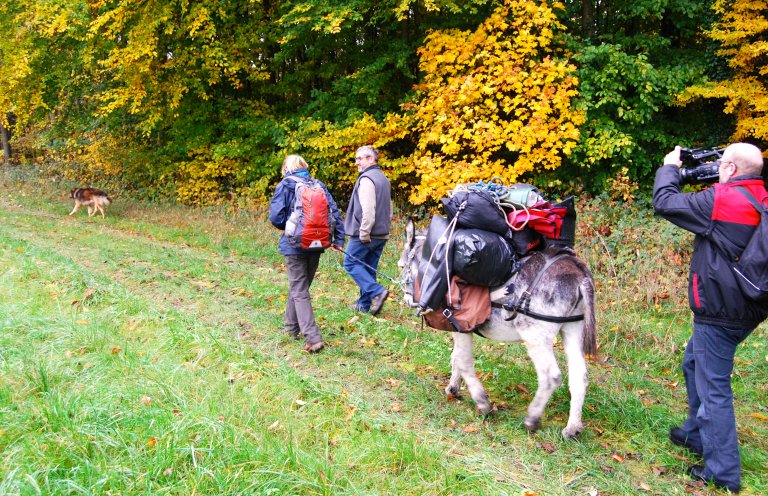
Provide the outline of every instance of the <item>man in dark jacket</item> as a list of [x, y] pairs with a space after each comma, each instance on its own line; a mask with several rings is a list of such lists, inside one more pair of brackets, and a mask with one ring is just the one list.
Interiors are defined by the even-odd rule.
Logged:
[[[286, 302], [284, 333], [298, 339], [302, 335], [306, 342], [304, 350], [311, 353], [319, 352], [324, 346], [320, 332], [314, 317], [309, 289], [318, 267], [321, 251], [306, 251], [290, 242], [284, 232], [278, 243], [278, 251], [284, 255], [289, 286]], [[277, 186], [270, 204], [269, 220], [272, 224], [283, 231], [294, 207], [295, 192], [297, 183], [310, 177], [305, 160], [299, 155], [290, 155], [283, 161], [282, 172], [285, 177]], [[334, 201], [324, 184], [320, 183], [324, 192], [335, 223], [331, 238], [331, 248], [336, 251], [341, 251], [345, 237], [340, 214]]]
[[363, 146], [357, 150], [355, 160], [359, 174], [352, 193], [345, 219], [345, 233], [350, 237], [344, 262], [344, 268], [360, 288], [360, 295], [355, 304], [356, 310], [377, 315], [389, 294], [386, 288], [376, 281], [376, 270], [385, 245], [389, 237], [392, 217], [390, 182], [378, 166], [378, 151], [371, 146]]
[[741, 487], [741, 467], [731, 385], [731, 376], [736, 348], [768, 316], [768, 308], [743, 296], [729, 263], [741, 254], [760, 220], [760, 215], [737, 186], [745, 187], [759, 202], [768, 196], [761, 174], [763, 166], [762, 154], [757, 147], [742, 142], [727, 146], [719, 163], [719, 183], [703, 191], [685, 194], [680, 192], [680, 147], [669, 153], [656, 174], [653, 201], [656, 213], [676, 225], [694, 233], [695, 237], [689, 277], [689, 302], [693, 315], [693, 334], [687, 344], [682, 363], [688, 398], [688, 416], [683, 425], [670, 431], [671, 441], [703, 456], [704, 465], [693, 465], [689, 471], [693, 478], [710, 482], [736, 493]]

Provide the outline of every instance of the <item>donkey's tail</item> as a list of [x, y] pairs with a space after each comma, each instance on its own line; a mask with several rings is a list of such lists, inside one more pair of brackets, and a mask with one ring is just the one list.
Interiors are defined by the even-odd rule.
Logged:
[[580, 285], [580, 290], [584, 303], [583, 312], [584, 316], [582, 338], [582, 349], [585, 355], [597, 357], [597, 343], [595, 311], [595, 289], [594, 280], [589, 269], [585, 267], [586, 269], [585, 275]]

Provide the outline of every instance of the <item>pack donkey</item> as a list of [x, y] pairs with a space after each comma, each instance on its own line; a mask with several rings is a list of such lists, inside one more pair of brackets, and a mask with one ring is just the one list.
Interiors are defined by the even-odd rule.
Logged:
[[[544, 409], [554, 391], [562, 382], [562, 376], [556, 360], [553, 345], [556, 335], [561, 334], [568, 367], [569, 389], [571, 397], [568, 424], [562, 431], [563, 438], [575, 438], [583, 429], [581, 417], [588, 382], [585, 355], [597, 355], [596, 326], [594, 312], [594, 281], [588, 266], [570, 250], [549, 246], [542, 251], [534, 252], [523, 259], [522, 268], [501, 286], [490, 289], [493, 307], [490, 319], [473, 332], [483, 337], [502, 342], [523, 341], [536, 370], [538, 379], [538, 387], [523, 423], [530, 432], [539, 429]], [[476, 373], [472, 348], [473, 333], [452, 332], [454, 344], [451, 360], [451, 378], [445, 391], [449, 396], [458, 397], [462, 378], [481, 414], [489, 414], [492, 409], [487, 393]], [[417, 275], [425, 237], [424, 232], [416, 232], [414, 222], [410, 219], [406, 226], [406, 242], [398, 264], [403, 276], [405, 300], [409, 306], [416, 307], [418, 303], [414, 299], [414, 280]], [[527, 305], [519, 303], [526, 300], [526, 292], [530, 293]]]

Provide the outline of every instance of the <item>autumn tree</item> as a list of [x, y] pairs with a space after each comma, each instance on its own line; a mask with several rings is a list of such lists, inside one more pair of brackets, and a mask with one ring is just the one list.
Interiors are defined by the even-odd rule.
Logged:
[[727, 78], [689, 87], [679, 100], [686, 105], [696, 98], [721, 99], [725, 101], [724, 112], [735, 116], [736, 126], [732, 136], [733, 140], [753, 139], [768, 143], [768, 2], [761, 0], [719, 0], [712, 6], [719, 18], [718, 22], [707, 32], [707, 36], [718, 43], [720, 47], [717, 53], [726, 60], [732, 72]]
[[558, 168], [563, 156], [571, 152], [579, 137], [578, 127], [583, 121], [583, 115], [570, 106], [577, 93], [577, 81], [574, 75], [575, 67], [560, 57], [554, 41], [556, 31], [562, 28], [552, 9], [545, 4], [518, 0], [506, 0], [475, 30], [436, 30], [429, 34], [419, 53], [423, 82], [417, 86], [415, 103], [406, 104], [406, 118], [416, 135], [416, 149], [409, 161], [420, 182], [411, 195], [411, 201], [417, 204], [441, 197], [458, 183], [500, 178], [507, 183], [513, 183], [522, 175], [537, 170]]

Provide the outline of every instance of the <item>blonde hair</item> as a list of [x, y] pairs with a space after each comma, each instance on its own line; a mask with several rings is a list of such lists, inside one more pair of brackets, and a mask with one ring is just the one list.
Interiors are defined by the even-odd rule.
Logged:
[[283, 175], [290, 173], [303, 168], [305, 169], [309, 167], [307, 163], [300, 155], [288, 155], [283, 161], [281, 171]]

